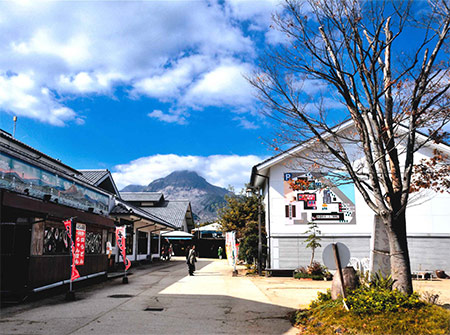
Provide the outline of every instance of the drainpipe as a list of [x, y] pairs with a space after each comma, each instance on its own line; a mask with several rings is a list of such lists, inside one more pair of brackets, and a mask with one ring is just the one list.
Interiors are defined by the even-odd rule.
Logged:
[[271, 237], [270, 216], [270, 178], [267, 176], [257, 173], [254, 174], [258, 176], [266, 179], [267, 181], [267, 208], [266, 212], [267, 230], [267, 235], [268, 249], [266, 267], [268, 262], [269, 268], [271, 268]]

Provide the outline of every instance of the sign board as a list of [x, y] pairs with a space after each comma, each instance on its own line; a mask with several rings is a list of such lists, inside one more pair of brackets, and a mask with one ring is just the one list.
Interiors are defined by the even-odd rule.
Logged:
[[286, 223], [293, 224], [306, 224], [310, 222], [333, 224], [347, 224], [355, 222], [355, 215], [354, 184], [339, 185], [339, 180], [333, 181], [333, 176], [316, 173], [317, 174], [294, 172], [284, 173], [283, 184], [285, 203], [285, 213]]
[[[323, 262], [326, 267], [331, 270], [337, 270], [336, 264], [335, 260], [332, 245], [334, 244], [330, 244], [325, 247], [325, 248], [322, 254], [322, 256]], [[340, 242], [336, 242], [336, 247], [338, 250], [340, 263], [342, 268], [346, 267], [349, 262], [350, 258], [350, 251], [346, 245]]]
[[75, 240], [75, 244], [74, 259], [75, 265], [84, 265], [85, 248], [86, 236], [86, 226], [85, 224], [77, 223], [76, 225]]

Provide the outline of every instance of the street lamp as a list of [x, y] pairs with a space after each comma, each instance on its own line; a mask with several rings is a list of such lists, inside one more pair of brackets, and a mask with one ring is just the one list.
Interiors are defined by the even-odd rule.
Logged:
[[257, 195], [258, 203], [258, 261], [257, 265], [258, 275], [261, 276], [262, 272], [262, 266], [261, 262], [262, 254], [262, 248], [261, 227], [261, 201], [260, 188], [258, 187], [248, 186], [247, 190], [247, 195], [250, 196], [254, 194]]

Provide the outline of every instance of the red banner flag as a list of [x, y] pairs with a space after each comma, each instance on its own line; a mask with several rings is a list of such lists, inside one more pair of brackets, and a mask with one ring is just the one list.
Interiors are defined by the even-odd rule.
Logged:
[[72, 262], [71, 273], [71, 281], [72, 281], [80, 277], [79, 273], [76, 268], [75, 264], [75, 260], [74, 253], [75, 252], [74, 247], [74, 243], [72, 237], [72, 219], [71, 219], [64, 221], [64, 224], [66, 231], [67, 234], [70, 239], [71, 243]]
[[131, 264], [130, 260], [126, 258], [126, 247], [125, 243], [126, 239], [126, 230], [125, 226], [121, 226], [123, 227], [116, 227], [116, 237], [117, 245], [121, 252], [125, 267], [125, 271], [126, 271], [130, 268]]
[[75, 242], [74, 261], [75, 265], [84, 265], [85, 246], [86, 234], [86, 225], [84, 224], [77, 223], [76, 225]]

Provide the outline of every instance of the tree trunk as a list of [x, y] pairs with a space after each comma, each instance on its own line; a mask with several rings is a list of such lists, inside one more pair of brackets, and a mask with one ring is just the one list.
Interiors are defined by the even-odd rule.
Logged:
[[315, 251], [314, 247], [312, 250], [312, 254], [310, 262], [310, 266], [312, 266], [314, 259]]
[[390, 253], [391, 273], [392, 277], [395, 281], [393, 288], [407, 294], [413, 293], [410, 264], [407, 241], [405, 211], [402, 209], [396, 217], [392, 214], [384, 219], [387, 229], [390, 248]]

